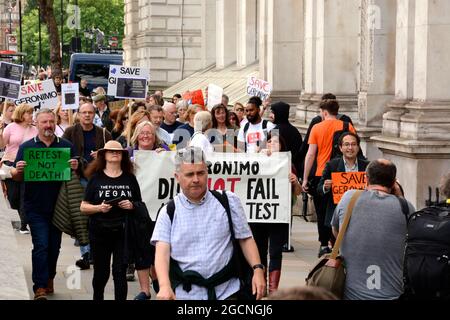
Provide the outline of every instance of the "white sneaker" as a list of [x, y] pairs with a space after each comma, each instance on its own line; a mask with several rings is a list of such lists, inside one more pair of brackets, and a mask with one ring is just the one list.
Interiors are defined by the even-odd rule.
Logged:
[[19, 231], [21, 234], [30, 234], [30, 232], [27, 227], [23, 227], [25, 228], [20, 228]]

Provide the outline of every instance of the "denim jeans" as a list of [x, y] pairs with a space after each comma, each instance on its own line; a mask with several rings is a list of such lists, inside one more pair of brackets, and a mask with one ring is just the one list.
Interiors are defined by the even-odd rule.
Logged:
[[39, 288], [46, 288], [48, 280], [54, 278], [56, 274], [56, 266], [60, 250], [62, 234], [60, 230], [55, 227], [51, 222], [52, 214], [29, 211], [26, 213], [31, 233], [33, 246], [32, 253], [32, 272], [33, 290], [35, 291]]

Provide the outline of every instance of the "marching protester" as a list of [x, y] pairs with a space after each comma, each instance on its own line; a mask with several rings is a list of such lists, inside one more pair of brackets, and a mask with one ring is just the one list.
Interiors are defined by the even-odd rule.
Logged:
[[239, 127], [242, 127], [247, 121], [247, 120], [245, 116], [245, 108], [243, 104], [239, 102], [236, 102], [234, 106], [233, 110], [236, 114], [238, 118], [239, 122]]
[[[139, 150], [142, 151], [154, 151], [158, 152], [166, 151], [170, 151], [169, 147], [159, 139], [155, 128], [148, 120], [139, 124], [136, 129], [131, 140], [132, 146], [133, 148], [128, 149], [131, 160], [134, 161], [134, 152]], [[141, 291], [135, 298], [135, 300], [150, 300], [150, 283], [149, 278], [151, 269], [154, 264], [154, 246], [150, 248], [153, 250], [149, 250], [142, 258], [141, 262], [133, 265], [129, 264], [127, 271], [127, 281], [130, 273], [132, 273], [134, 277], [134, 270], [136, 268]], [[152, 268], [152, 279], [156, 281], [156, 277]]]
[[131, 138], [133, 135], [136, 127], [139, 123], [147, 121], [150, 121], [150, 114], [146, 109], [145, 111], [141, 110], [142, 111], [136, 111], [136, 112], [132, 114], [131, 119], [128, 119], [128, 121], [122, 133], [116, 140], [116, 141], [120, 142], [123, 148], [125, 148], [131, 145]]
[[[30, 227], [33, 246], [32, 253], [32, 276], [34, 296], [34, 300], [45, 300], [48, 294], [54, 293], [54, 280], [56, 273], [56, 269], [61, 243], [61, 239], [62, 233], [51, 222], [56, 202], [61, 186], [61, 182], [33, 182], [23, 182], [24, 193], [23, 202], [24, 212], [28, 220]], [[36, 136], [20, 145], [15, 162], [15, 167], [12, 171], [13, 178], [19, 181], [23, 180], [23, 175], [25, 167], [32, 164], [24, 161], [24, 151], [28, 148], [70, 148], [70, 168], [75, 171], [78, 167], [78, 161], [75, 159], [76, 151], [74, 147], [69, 141], [55, 136], [55, 114], [50, 109], [40, 109], [36, 114], [37, 132]]]
[[[181, 192], [175, 198], [170, 207], [172, 212], [168, 212], [168, 204], [160, 210], [152, 238], [152, 244], [156, 246], [155, 265], [160, 287], [157, 299], [168, 300], [178, 299], [183, 300], [222, 300], [235, 298], [240, 288], [237, 270], [234, 268], [233, 249], [230, 226], [226, 209], [211, 191], [207, 190], [208, 174], [205, 155], [200, 148], [189, 147], [177, 152], [175, 160], [176, 171], [175, 176], [181, 188]], [[240, 200], [235, 194], [227, 191], [220, 196], [227, 197], [231, 214], [231, 224], [235, 236], [249, 265], [253, 267], [252, 293], [256, 295], [256, 299], [262, 299], [265, 290], [264, 267], [261, 263], [256, 245], [247, 222]]]
[[175, 119], [177, 119], [177, 108], [175, 104], [173, 103], [166, 102], [163, 107], [164, 117], [164, 119], [160, 126], [163, 129], [168, 132], [169, 135], [172, 141], [174, 135], [174, 131], [183, 124]]
[[172, 100], [171, 102], [176, 105], [177, 105], [177, 104], [182, 98], [183, 97], [179, 94], [175, 94], [174, 96], [173, 94]]
[[267, 141], [267, 136], [270, 131], [275, 128], [274, 124], [268, 121], [261, 118], [260, 112], [261, 106], [263, 102], [259, 97], [251, 97], [249, 100], [245, 109], [246, 115], [248, 122], [243, 126], [241, 125], [238, 136], [239, 149], [240, 149], [247, 153], [257, 153], [264, 148]]
[[93, 163], [88, 167], [86, 175], [90, 178], [85, 191], [85, 196], [80, 208], [81, 212], [89, 215], [90, 243], [94, 266], [94, 274], [92, 282], [94, 292], [93, 300], [104, 300], [104, 291], [110, 275], [112, 255], [112, 270], [114, 285], [115, 300], [126, 300], [128, 290], [126, 276], [127, 261], [125, 255], [125, 220], [127, 215], [131, 213], [134, 208], [133, 202], [141, 200], [140, 188], [135, 176], [133, 165], [129, 158], [128, 151], [122, 147], [119, 142], [112, 140], [106, 143], [103, 149], [98, 150], [97, 156]]
[[55, 132], [56, 136], [61, 137], [62, 137], [64, 133], [67, 128], [73, 125], [72, 114], [72, 110], [65, 109], [64, 111], [62, 108], [62, 104], [58, 102], [58, 105], [55, 111], [57, 121], [56, 124], [56, 128]]
[[212, 118], [210, 112], [206, 111], [201, 111], [196, 114], [194, 120], [195, 127], [195, 131], [188, 146], [195, 147], [199, 147], [204, 153], [210, 153], [214, 152], [214, 147], [209, 141], [209, 137], [205, 134], [212, 126]]
[[185, 115], [186, 123], [177, 128], [174, 133], [173, 142], [176, 145], [177, 149], [181, 149], [187, 147], [191, 138], [195, 132], [194, 127], [194, 121], [196, 113], [202, 111], [201, 105], [192, 105], [188, 107]]
[[177, 112], [178, 116], [177, 121], [183, 123], [181, 124], [185, 124], [187, 120], [186, 117], [186, 113], [189, 106], [187, 102], [183, 100], [179, 100], [176, 105], [177, 109]]
[[336, 205], [333, 200], [333, 195], [331, 191], [333, 186], [332, 181], [332, 174], [339, 172], [365, 172], [366, 168], [369, 163], [369, 161], [358, 157], [360, 146], [360, 140], [359, 136], [351, 132], [344, 132], [339, 139], [339, 147], [342, 153], [342, 157], [338, 157], [329, 161], [326, 165], [317, 188], [317, 193], [322, 196], [325, 203], [326, 211], [324, 225], [331, 228], [331, 221]]
[[236, 113], [232, 111], [231, 110], [229, 118], [230, 124], [233, 129], [240, 129], [240, 124], [239, 119]]
[[92, 97], [96, 110], [96, 114], [101, 120], [101, 124], [100, 126], [105, 128], [110, 132], [112, 131], [113, 127], [113, 123], [110, 117], [111, 112], [106, 102], [106, 95], [102, 94], [98, 94]]
[[[282, 223], [249, 223], [258, 248], [262, 263], [268, 271], [269, 281], [269, 294], [275, 292], [278, 288], [281, 275], [283, 245], [288, 242], [289, 230], [289, 225]], [[286, 152], [287, 150], [283, 137], [277, 131], [272, 131], [269, 135], [267, 146], [269, 148], [261, 150], [261, 153], [271, 156], [276, 156], [277, 152]], [[289, 176], [289, 180], [291, 184], [292, 195], [292, 199], [295, 199], [301, 193], [302, 189], [297, 177], [295, 167], [292, 167]], [[267, 256], [268, 252], [270, 257], [269, 264], [267, 262]]]
[[[63, 137], [73, 143], [80, 158], [81, 167], [80, 170], [80, 181], [84, 188], [87, 184], [87, 178], [84, 172], [88, 164], [95, 160], [97, 153], [108, 141], [112, 139], [110, 132], [105, 128], [101, 128], [95, 125], [94, 124], [95, 109], [91, 103], [84, 103], [79, 109], [78, 115], [80, 119], [79, 123], [65, 130]], [[82, 270], [89, 269], [92, 258], [89, 253], [90, 251], [90, 245], [80, 246], [81, 259], [76, 261], [76, 265]]]
[[[337, 119], [339, 108], [338, 100], [323, 100], [319, 106], [323, 121], [313, 126], [311, 132], [308, 143], [309, 144], [308, 151], [306, 155], [304, 163], [303, 184], [302, 186], [304, 191], [309, 192], [310, 189], [315, 191], [320, 180], [326, 164], [331, 158], [333, 147], [333, 139], [336, 132], [343, 132], [346, 124], [342, 121]], [[331, 229], [325, 225], [325, 218], [326, 210], [325, 203], [319, 195], [315, 195], [314, 200], [316, 211], [320, 246], [318, 254], [319, 257], [326, 253], [330, 253], [329, 242], [332, 237]], [[315, 175], [310, 179], [311, 170], [315, 161], [317, 161], [317, 166], [316, 171], [311, 174]], [[355, 130], [351, 123], [347, 123], [348, 127], [348, 131], [355, 133]]]
[[230, 122], [230, 114], [227, 108], [222, 104], [218, 104], [212, 108], [211, 112], [212, 120], [212, 129], [209, 133], [210, 141], [216, 148], [216, 152], [226, 152], [226, 145], [229, 144], [230, 146], [237, 147], [237, 139], [235, 142], [235, 134]]
[[12, 101], [6, 101], [1, 104], [2, 109], [1, 116], [0, 125], [0, 129], [3, 130], [5, 129], [7, 125], [13, 122], [12, 117], [14, 111], [16, 106]]
[[162, 128], [161, 127], [164, 117], [164, 112], [162, 107], [160, 106], [152, 106], [149, 108], [150, 116], [150, 121], [155, 127], [160, 138], [169, 146], [172, 142], [172, 138], [168, 132]]
[[119, 111], [116, 122], [113, 129], [111, 133], [112, 137], [113, 140], [117, 140], [121, 135], [126, 127], [129, 119], [128, 120], [129, 114], [129, 108], [125, 106], [126, 107], [121, 108]]
[[[33, 107], [27, 104], [21, 104], [15, 108], [12, 117], [13, 123], [10, 124], [4, 129], [0, 139], [0, 147], [5, 147], [5, 151], [2, 160], [2, 166], [12, 167], [16, 158], [20, 145], [24, 142], [34, 137], [38, 134], [38, 130], [33, 125]], [[8, 178], [4, 181], [7, 189], [7, 195], [11, 208], [17, 210], [19, 214], [21, 225], [19, 229], [19, 233], [26, 234], [30, 233], [27, 227], [27, 217], [23, 208], [24, 190], [23, 183]]]

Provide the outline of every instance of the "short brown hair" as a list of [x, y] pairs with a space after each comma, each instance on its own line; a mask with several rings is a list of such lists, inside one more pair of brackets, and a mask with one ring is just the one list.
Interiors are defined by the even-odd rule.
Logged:
[[331, 115], [335, 116], [338, 114], [339, 110], [339, 103], [334, 99], [328, 99], [320, 102], [319, 108], [325, 111], [328, 111]]

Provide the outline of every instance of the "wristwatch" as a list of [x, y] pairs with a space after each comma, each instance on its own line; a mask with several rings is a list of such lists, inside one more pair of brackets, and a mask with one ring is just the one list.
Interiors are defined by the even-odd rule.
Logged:
[[252, 266], [253, 270], [259, 269], [258, 268], [263, 270], [263, 271], [265, 270], [265, 266], [262, 264], [256, 264]]

